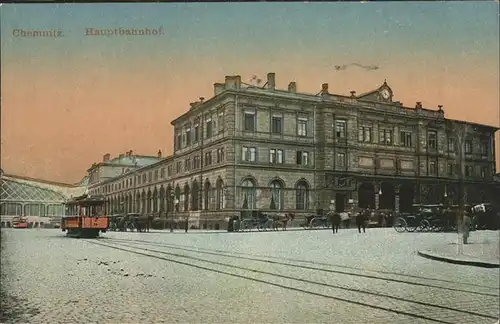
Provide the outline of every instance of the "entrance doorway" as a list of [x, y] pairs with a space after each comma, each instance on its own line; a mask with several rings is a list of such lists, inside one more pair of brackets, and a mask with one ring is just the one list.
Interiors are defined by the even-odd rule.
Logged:
[[345, 211], [346, 203], [346, 194], [344, 193], [336, 193], [335, 198], [335, 212], [343, 212]]

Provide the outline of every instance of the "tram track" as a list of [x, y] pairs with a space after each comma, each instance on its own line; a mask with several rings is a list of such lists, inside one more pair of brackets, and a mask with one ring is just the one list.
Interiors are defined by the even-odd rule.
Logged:
[[[260, 283], [315, 296], [380, 310], [419, 319], [440, 323], [453, 323], [457, 321], [449, 321], [434, 317], [433, 314], [439, 314], [444, 311], [451, 312], [457, 317], [467, 316], [471, 317], [471, 322], [476, 322], [480, 319], [498, 319], [495, 316], [457, 308], [388, 295], [378, 292], [372, 292], [365, 290], [326, 283], [282, 274], [218, 261], [201, 258], [183, 254], [146, 248], [144, 242], [138, 243], [124, 243], [114, 239], [106, 239], [106, 243], [93, 240], [87, 240], [89, 243], [121, 251], [178, 264], [190, 267]], [[292, 264], [283, 263], [279, 266], [294, 267]], [[267, 260], [252, 259], [248, 261], [265, 262]], [[413, 310], [418, 308], [420, 313], [407, 311], [408, 309]], [[351, 294], [351, 298], [346, 298], [340, 295]], [[427, 314], [420, 311], [423, 306], [426, 310]], [[312, 271], [324, 270], [310, 267]], [[197, 251], [188, 251], [194, 253], [208, 253]], [[218, 254], [219, 257], [230, 257]], [[276, 281], [285, 281], [287, 284]], [[388, 278], [377, 278], [384, 280]], [[337, 292], [337, 297], [333, 293]], [[163, 247], [171, 249], [171, 247]]]
[[[464, 283], [460, 283], [450, 280], [431, 278], [425, 278], [420, 276], [416, 276], [392, 272], [368, 270], [359, 268], [325, 263], [286, 258], [279, 258], [255, 254], [245, 253], [245, 255], [237, 254], [231, 251], [215, 250], [203, 248], [188, 248], [173, 244], [161, 243], [139, 240], [133, 240], [110, 238], [106, 238], [107, 241], [129, 244], [132, 243], [166, 248], [195, 253], [226, 257], [244, 260], [261, 262], [265, 263], [292, 267], [329, 273], [333, 273], [378, 280], [383, 280], [398, 283], [410, 285], [441, 289], [446, 290], [489, 297], [500, 297], [498, 293], [496, 294], [487, 292], [483, 292], [466, 289], [447, 287], [431, 284], [388, 277], [383, 277], [376, 275], [357, 273], [339, 270], [321, 268], [315, 267], [320, 266], [332, 268], [342, 268], [364, 272], [376, 272], [381, 274], [394, 275], [416, 279], [440, 282], [444, 284], [450, 284], [474, 287], [491, 290], [495, 288], [483, 285]], [[277, 260], [284, 260], [289, 262], [275, 261]], [[303, 263], [301, 264], [295, 264], [290, 262]], [[308, 263], [314, 266], [304, 265]], [[270, 257], [274, 260], [269, 260]]]

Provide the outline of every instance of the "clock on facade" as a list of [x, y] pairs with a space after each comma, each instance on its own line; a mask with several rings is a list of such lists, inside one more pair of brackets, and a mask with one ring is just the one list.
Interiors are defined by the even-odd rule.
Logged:
[[388, 99], [390, 97], [390, 93], [389, 90], [385, 89], [381, 91], [381, 94], [384, 99]]

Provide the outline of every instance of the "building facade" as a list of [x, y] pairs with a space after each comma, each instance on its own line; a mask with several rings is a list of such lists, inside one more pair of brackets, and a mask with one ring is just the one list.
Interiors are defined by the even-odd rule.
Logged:
[[276, 89], [275, 73], [269, 73], [264, 87], [242, 83], [240, 76], [226, 76], [225, 83], [214, 83], [214, 96], [206, 101], [203, 97], [192, 103], [188, 111], [171, 122], [174, 128], [174, 151], [172, 155], [143, 167], [131, 169], [118, 176], [90, 183], [90, 194], [104, 194], [107, 198], [107, 213], [134, 212], [180, 220], [188, 218], [193, 225], [203, 228], [219, 228], [224, 225], [227, 217], [245, 211], [281, 211], [304, 215], [331, 208], [342, 211], [350, 204], [377, 209], [391, 209], [397, 211], [410, 211], [414, 203], [457, 203], [459, 182], [464, 181], [466, 201], [470, 203], [494, 200], [497, 188], [493, 179], [495, 171], [495, 127], [447, 119], [442, 106], [432, 109], [424, 108], [419, 101], [413, 109], [393, 100], [393, 91], [385, 81], [378, 89], [357, 96], [354, 90], [347, 96], [330, 93], [326, 83], [317, 95], [298, 92], [296, 82], [290, 82], [287, 90]]

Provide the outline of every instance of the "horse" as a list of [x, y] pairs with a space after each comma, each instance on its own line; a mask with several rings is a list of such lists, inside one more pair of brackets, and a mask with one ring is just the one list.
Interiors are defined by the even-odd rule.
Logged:
[[138, 232], [149, 232], [153, 219], [153, 215], [143, 215], [136, 217], [135, 221], [136, 227]]
[[293, 221], [295, 217], [295, 214], [293, 213], [287, 213], [283, 214], [277, 214], [273, 216], [273, 229], [277, 231], [278, 230], [278, 226], [281, 226], [283, 231], [286, 231], [287, 225], [289, 221]]

